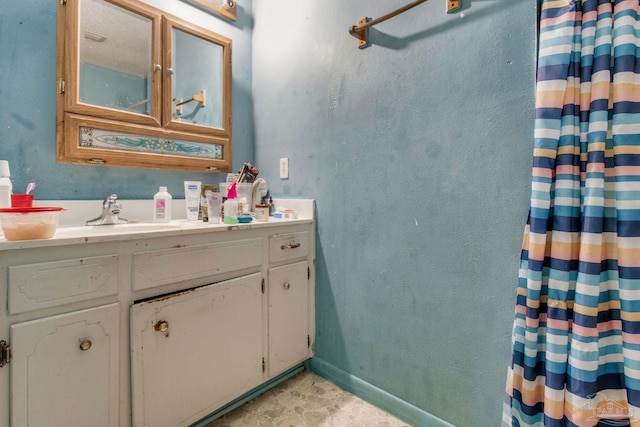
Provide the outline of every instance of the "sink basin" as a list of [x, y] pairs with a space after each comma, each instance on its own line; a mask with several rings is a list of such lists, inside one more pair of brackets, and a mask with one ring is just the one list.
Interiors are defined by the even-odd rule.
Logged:
[[65, 227], [58, 228], [55, 235], [57, 237], [78, 237], [85, 236], [106, 235], [127, 234], [134, 233], [153, 232], [167, 230], [175, 230], [183, 228], [182, 224], [176, 223], [126, 223], [126, 224], [91, 226]]

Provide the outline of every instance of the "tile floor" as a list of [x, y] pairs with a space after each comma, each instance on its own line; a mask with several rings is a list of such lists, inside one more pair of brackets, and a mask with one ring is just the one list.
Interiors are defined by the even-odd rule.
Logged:
[[310, 372], [305, 370], [242, 406], [205, 426], [206, 427], [367, 427], [410, 427], [403, 422], [378, 408], [360, 399], [341, 389], [332, 383]]

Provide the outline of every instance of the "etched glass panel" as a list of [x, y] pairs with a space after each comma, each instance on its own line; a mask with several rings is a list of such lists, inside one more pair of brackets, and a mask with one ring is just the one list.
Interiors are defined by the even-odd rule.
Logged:
[[129, 133], [105, 130], [94, 128], [81, 126], [79, 136], [79, 146], [106, 149], [122, 150], [136, 152], [142, 152], [210, 159], [223, 159], [223, 146], [218, 144], [202, 143], [172, 139], [161, 137], [137, 135]]

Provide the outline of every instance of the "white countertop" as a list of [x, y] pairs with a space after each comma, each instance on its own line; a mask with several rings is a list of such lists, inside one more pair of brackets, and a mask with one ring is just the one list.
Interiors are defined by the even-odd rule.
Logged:
[[315, 213], [315, 201], [311, 199], [278, 199], [273, 201], [277, 207], [296, 210], [297, 219], [278, 219], [270, 217], [268, 222], [253, 221], [249, 223], [229, 224], [220, 223], [216, 224], [199, 221], [187, 221], [184, 199], [173, 200], [172, 208], [173, 220], [168, 223], [151, 223], [153, 204], [153, 200], [119, 200], [122, 206], [121, 217], [129, 220], [129, 224], [98, 226], [84, 226], [85, 222], [100, 215], [102, 200], [81, 201], [67, 200], [37, 201], [33, 206], [55, 206], [64, 208], [60, 215], [59, 225], [54, 236], [50, 239], [7, 241], [0, 234], [0, 251], [84, 243], [91, 243], [124, 240], [135, 238], [168, 236], [212, 232], [217, 232], [278, 226], [313, 222]]

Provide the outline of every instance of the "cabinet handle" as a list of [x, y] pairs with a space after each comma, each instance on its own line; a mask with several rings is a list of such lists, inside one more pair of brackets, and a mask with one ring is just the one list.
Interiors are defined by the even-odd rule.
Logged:
[[169, 75], [173, 75], [174, 73], [174, 72], [173, 68], [169, 68], [168, 67], [167, 72]]
[[162, 66], [159, 64], [155, 64], [154, 67], [154, 71], [160, 71], [162, 70]]
[[90, 349], [92, 345], [92, 344], [91, 340], [87, 339], [85, 339], [81, 341], [79, 347], [81, 351], [86, 351]]
[[283, 286], [285, 290], [289, 290], [291, 286], [290, 283], [286, 282]]
[[299, 243], [289, 243], [291, 244], [281, 246], [281, 250], [290, 249], [294, 249], [299, 247], [302, 245]]
[[159, 321], [155, 324], [154, 329], [157, 331], [161, 332], [165, 332], [167, 331], [169, 326], [167, 321]]

